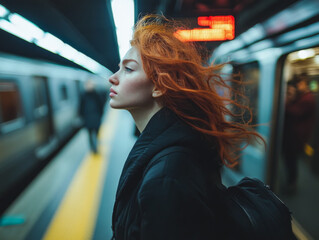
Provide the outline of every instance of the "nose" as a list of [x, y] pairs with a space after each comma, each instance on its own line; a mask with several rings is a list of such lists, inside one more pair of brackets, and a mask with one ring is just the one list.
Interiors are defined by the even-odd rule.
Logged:
[[117, 77], [117, 73], [114, 73], [111, 77], [110, 75], [109, 82], [113, 85], [117, 85], [119, 82]]

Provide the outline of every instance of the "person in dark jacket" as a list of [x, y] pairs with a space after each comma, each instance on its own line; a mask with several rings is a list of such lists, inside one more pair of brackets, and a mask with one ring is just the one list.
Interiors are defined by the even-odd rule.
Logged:
[[92, 80], [88, 80], [85, 84], [85, 93], [81, 96], [80, 109], [80, 114], [82, 118], [84, 123], [84, 127], [88, 130], [89, 142], [91, 150], [94, 154], [98, 152], [97, 141], [97, 136], [100, 126], [103, 113], [104, 103], [99, 95], [95, 89], [94, 83]]
[[236, 164], [236, 151], [240, 151], [240, 142], [259, 136], [244, 124], [226, 121], [226, 115], [233, 115], [224, 103], [235, 103], [231, 100], [218, 95], [215, 86], [230, 88], [214, 71], [218, 68], [214, 66], [202, 66], [201, 58], [194, 45], [181, 41], [176, 37], [172, 22], [161, 16], [153, 15], [143, 17], [136, 25], [130, 49], [120, 63], [120, 69], [108, 79], [111, 84], [110, 95], [110, 107], [118, 109], [127, 109], [131, 114], [137, 127], [141, 133], [125, 162], [117, 190], [112, 219], [113, 239], [120, 240], [187, 240], [228, 239], [230, 224], [225, 222], [216, 184], [220, 181], [220, 169], [223, 164], [230, 166]]

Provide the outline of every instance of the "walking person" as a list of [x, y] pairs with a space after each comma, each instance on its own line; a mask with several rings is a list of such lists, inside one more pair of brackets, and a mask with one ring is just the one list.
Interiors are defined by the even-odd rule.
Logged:
[[230, 223], [225, 224], [220, 217], [224, 215], [213, 187], [215, 182], [220, 182], [220, 169], [222, 165], [232, 166], [236, 164], [237, 152], [241, 150], [242, 142], [248, 143], [259, 135], [250, 129], [248, 125], [225, 119], [233, 116], [226, 104], [239, 104], [217, 94], [216, 87], [230, 88], [216, 72], [217, 66], [203, 66], [203, 62], [197, 50], [192, 44], [180, 41], [174, 34], [174, 23], [161, 16], [144, 16], [136, 25], [130, 49], [121, 61], [119, 70], [110, 77], [109, 81], [112, 85], [110, 92], [110, 107], [117, 109], [125, 109], [130, 112], [141, 134], [133, 147], [124, 165], [117, 190], [112, 219], [113, 239], [120, 240], [190, 240], [226, 239], [232, 227]]
[[81, 96], [80, 109], [80, 114], [84, 122], [84, 127], [87, 129], [88, 133], [90, 148], [93, 153], [98, 153], [98, 148], [97, 137], [100, 126], [103, 113], [104, 103], [99, 95], [95, 89], [94, 83], [92, 80], [88, 80], [85, 84], [85, 93]]

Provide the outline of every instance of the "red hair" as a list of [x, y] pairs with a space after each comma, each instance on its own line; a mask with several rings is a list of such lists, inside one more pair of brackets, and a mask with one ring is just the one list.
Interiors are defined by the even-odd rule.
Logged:
[[[234, 100], [229, 97], [221, 96], [216, 92], [216, 87], [228, 88], [228, 92], [239, 94], [224, 81], [220, 75], [216, 73], [222, 67], [219, 65], [209, 65], [205, 66], [202, 58], [194, 44], [180, 41], [174, 34], [176, 31], [175, 22], [158, 15], [148, 15], [140, 19], [136, 25], [131, 45], [139, 50], [141, 55], [144, 70], [149, 79], [153, 82], [156, 88], [161, 91], [163, 95], [159, 98], [162, 104], [173, 111], [183, 120], [195, 129], [217, 142], [220, 157], [225, 165], [230, 167], [236, 165], [238, 157], [238, 152], [247, 146], [251, 141], [257, 137], [264, 141], [258, 133], [253, 130], [249, 123], [242, 123], [226, 120], [227, 116], [235, 117], [239, 115], [232, 112], [229, 107], [230, 105], [250, 111], [247, 107]], [[245, 147], [241, 144], [245, 142]], [[235, 83], [239, 80], [233, 80]]]

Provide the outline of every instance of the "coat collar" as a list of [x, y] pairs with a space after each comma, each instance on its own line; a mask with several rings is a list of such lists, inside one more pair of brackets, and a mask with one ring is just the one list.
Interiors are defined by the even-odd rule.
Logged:
[[173, 126], [178, 120], [176, 115], [167, 108], [162, 108], [152, 117], [134, 145], [126, 160], [119, 182], [116, 197], [118, 200], [124, 191], [124, 190], [130, 188], [131, 185], [136, 183], [142, 176], [144, 170], [148, 163], [155, 154], [165, 147], [161, 144], [164, 140], [162, 134]]

